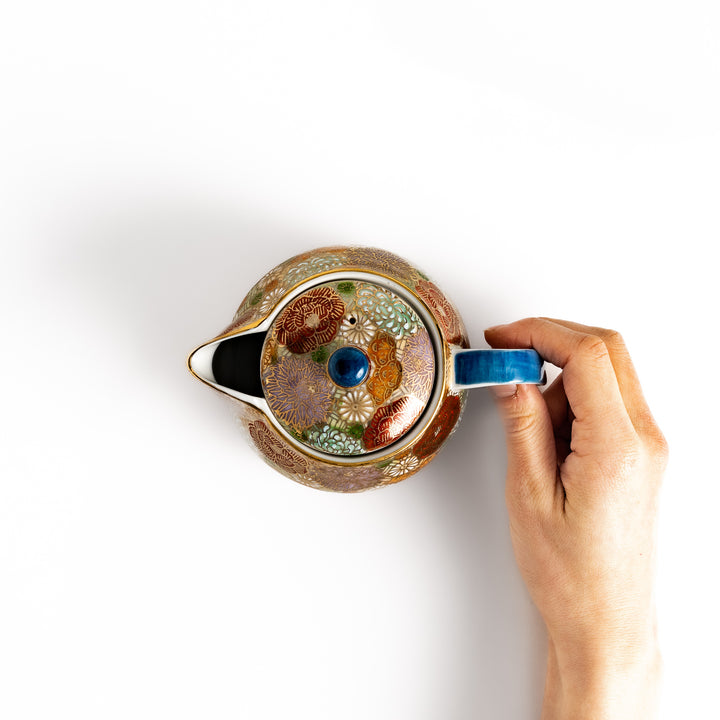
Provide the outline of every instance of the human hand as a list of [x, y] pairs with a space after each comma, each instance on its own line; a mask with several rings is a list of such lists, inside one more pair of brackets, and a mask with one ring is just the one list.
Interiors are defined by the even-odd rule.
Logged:
[[558, 320], [532, 318], [486, 330], [487, 343], [496, 348], [535, 348], [543, 358], [563, 370], [546, 392], [530, 384], [495, 389], [506, 432], [508, 455], [506, 494], [512, 540], [517, 562], [528, 589], [546, 624], [549, 638], [548, 666], [542, 720], [597, 718], [650, 718], [654, 712], [660, 672], [653, 585], [656, 548], [656, 522], [659, 490], [668, 455], [667, 443], [650, 414], [629, 355], [619, 333]]

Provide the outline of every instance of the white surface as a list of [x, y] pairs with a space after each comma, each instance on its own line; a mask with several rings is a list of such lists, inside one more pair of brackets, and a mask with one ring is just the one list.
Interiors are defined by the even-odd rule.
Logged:
[[666, 669], [663, 718], [707, 717], [714, 712], [719, 631], [717, 569], [718, 521], [717, 259], [720, 186], [720, 19], [716, 3], [252, 2], [46, 2], [5, 3], [0, 24], [0, 214], [2, 326], [0, 444], [0, 718], [282, 718], [408, 720], [538, 717], [544, 670], [544, 632], [513, 562], [503, 498], [504, 448], [499, 422], [484, 390], [474, 391], [461, 428], [429, 470], [398, 486], [352, 497], [323, 493], [293, 483], [267, 469], [243, 443], [229, 407], [185, 370], [185, 353], [226, 325], [245, 291], [271, 266], [298, 251], [327, 243], [377, 244], [407, 257], [431, 274], [457, 303], [478, 346], [485, 326], [529, 315], [551, 315], [620, 329], [625, 336], [672, 454], [664, 491], [658, 594]]

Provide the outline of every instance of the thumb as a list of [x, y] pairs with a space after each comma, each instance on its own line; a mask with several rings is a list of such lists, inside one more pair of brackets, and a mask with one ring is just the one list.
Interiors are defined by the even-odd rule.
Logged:
[[510, 509], [518, 508], [524, 511], [550, 511], [556, 493], [557, 455], [551, 418], [541, 391], [535, 385], [518, 385], [514, 386], [497, 386], [492, 389], [504, 424], [508, 459], [506, 497]]

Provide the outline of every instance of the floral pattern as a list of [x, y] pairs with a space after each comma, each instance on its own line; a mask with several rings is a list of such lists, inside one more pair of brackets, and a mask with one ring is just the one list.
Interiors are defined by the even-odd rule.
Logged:
[[[435, 360], [427, 331], [421, 320], [404, 300], [388, 289], [368, 283], [340, 279], [313, 287], [289, 303], [270, 328], [261, 356], [261, 372], [264, 393], [271, 411], [283, 427], [301, 443], [334, 455], [354, 455], [367, 453], [395, 442], [415, 421], [432, 394]], [[341, 388], [333, 383], [327, 368], [328, 360], [337, 349], [347, 345], [358, 348], [367, 354], [371, 368], [367, 379], [353, 388]], [[395, 308], [395, 322], [405, 319], [395, 332], [381, 327], [360, 306], [360, 298], [372, 296]], [[400, 411], [398, 422], [391, 422], [385, 414]], [[407, 374], [416, 370], [422, 373], [416, 382]], [[408, 370], [404, 369], [403, 358], [407, 358]], [[422, 366], [423, 357], [431, 367]]]
[[429, 397], [435, 381], [435, 358], [429, 334], [424, 329], [407, 339], [402, 355], [403, 383], [409, 392], [419, 397]]
[[256, 446], [265, 457], [284, 471], [293, 474], [302, 474], [307, 472], [308, 467], [306, 459], [294, 451], [260, 420], [249, 423], [248, 428], [250, 435]]
[[275, 287], [271, 289], [266, 289], [260, 302], [258, 308], [260, 313], [265, 314], [269, 312], [278, 302], [285, 292], [285, 290], [281, 287]]
[[399, 387], [402, 377], [402, 365], [397, 360], [393, 359], [375, 370], [367, 382], [367, 388], [369, 392], [378, 404], [384, 402], [390, 398], [395, 390]]
[[414, 447], [414, 452], [417, 457], [422, 458], [428, 457], [436, 452], [449, 436], [455, 427], [460, 417], [462, 408], [461, 396], [455, 395], [448, 395], [439, 410], [430, 428], [428, 428]]
[[411, 473], [418, 469], [420, 461], [414, 454], [409, 454], [392, 461], [383, 468], [383, 474], [389, 477], [397, 478]]
[[308, 358], [287, 356], [278, 359], [277, 363], [269, 365], [263, 377], [266, 397], [271, 410], [281, 421], [298, 433], [324, 420], [333, 402], [334, 386], [323, 367]]
[[384, 329], [399, 337], [412, 334], [416, 332], [421, 321], [415, 313], [405, 302], [390, 291], [373, 284], [364, 283], [359, 286], [357, 293], [357, 303], [364, 313], [369, 316], [379, 329]]
[[348, 263], [372, 270], [381, 272], [386, 275], [404, 280], [410, 277], [413, 272], [413, 268], [408, 262], [396, 255], [385, 250], [377, 248], [373, 248], [355, 247], [347, 250]]
[[403, 375], [403, 366], [396, 360], [396, 342], [392, 335], [386, 332], [378, 332], [368, 347], [368, 354], [374, 365], [375, 369], [367, 382], [367, 389], [378, 404], [385, 402], [399, 386]]
[[371, 417], [375, 408], [372, 397], [361, 386], [347, 391], [340, 398], [337, 404], [337, 412], [341, 419], [350, 424], [365, 424]]
[[289, 269], [286, 274], [286, 282], [289, 288], [312, 276], [341, 267], [345, 264], [342, 258], [336, 255], [328, 254], [320, 254], [306, 260], [302, 260]]
[[358, 438], [354, 438], [340, 430], [331, 427], [326, 424], [321, 427], [314, 428], [307, 433], [308, 442], [313, 446], [319, 449], [333, 454], [344, 455], [356, 455], [363, 452], [363, 447], [361, 442]]
[[429, 308], [437, 320], [446, 337], [447, 341], [451, 343], [467, 345], [465, 329], [460, 318], [450, 302], [433, 282], [421, 279], [415, 286], [415, 290]]
[[329, 287], [323, 286], [308, 291], [291, 302], [275, 322], [275, 331], [279, 341], [293, 353], [300, 354], [309, 352], [331, 341], [338, 332], [340, 321], [345, 312], [345, 305], [336, 291]]
[[369, 450], [385, 447], [401, 437], [407, 432], [423, 410], [424, 404], [413, 396], [405, 396], [379, 408], [374, 415], [363, 435], [364, 446]]
[[371, 341], [376, 331], [376, 327], [370, 319], [360, 311], [355, 311], [346, 314], [340, 327], [340, 333], [351, 343], [361, 345], [365, 345]]
[[330, 491], [341, 492], [356, 492], [374, 488], [386, 483], [386, 479], [381, 470], [371, 465], [348, 466], [324, 465], [317, 462], [312, 465], [311, 478], [322, 488]]

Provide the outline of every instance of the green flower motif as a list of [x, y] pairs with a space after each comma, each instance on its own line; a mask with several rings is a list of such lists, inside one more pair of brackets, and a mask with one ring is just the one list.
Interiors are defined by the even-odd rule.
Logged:
[[354, 292], [355, 286], [353, 282], [340, 282], [337, 287], [338, 292], [349, 295]]
[[361, 441], [340, 430], [332, 428], [326, 424], [321, 426], [316, 426], [307, 432], [307, 442], [318, 449], [330, 453], [340, 455], [355, 455], [362, 454], [364, 451]]
[[357, 439], [361, 438], [364, 432], [365, 428], [361, 423], [357, 423], [350, 426], [347, 430], [347, 434], [352, 437]]
[[250, 305], [253, 306], [257, 305], [261, 300], [263, 296], [263, 292], [262, 291], [258, 291], [250, 300]]
[[328, 349], [324, 346], [322, 346], [311, 352], [311, 357], [313, 361], [319, 364], [323, 364], [326, 360], [328, 356]]
[[372, 320], [378, 328], [387, 330], [397, 337], [401, 337], [414, 334], [422, 326], [422, 322], [415, 313], [405, 302], [392, 292], [374, 285], [364, 284], [359, 287], [357, 294], [357, 304]]

